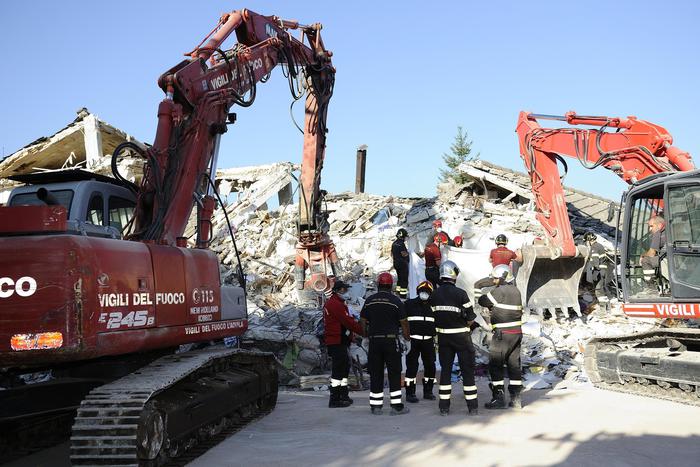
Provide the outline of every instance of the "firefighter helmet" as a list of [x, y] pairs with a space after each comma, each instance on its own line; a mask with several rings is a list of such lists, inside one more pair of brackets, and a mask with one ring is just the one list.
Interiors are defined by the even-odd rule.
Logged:
[[458, 267], [452, 260], [447, 260], [440, 265], [440, 278], [448, 279], [452, 280], [456, 280], [459, 273], [460, 272]]
[[507, 245], [508, 241], [508, 238], [503, 234], [498, 234], [495, 240], [496, 245]]
[[499, 279], [504, 282], [509, 283], [513, 281], [513, 276], [510, 266], [503, 264], [501, 264], [494, 267], [491, 272], [491, 277], [495, 279]]
[[588, 242], [594, 242], [597, 240], [597, 236], [592, 232], [589, 231], [584, 234], [584, 240]]
[[442, 227], [442, 221], [438, 219], [435, 219], [432, 224], [434, 228]]
[[463, 243], [463, 240], [461, 236], [455, 236], [453, 240], [455, 246], [457, 247], [461, 247]]
[[397, 230], [396, 237], [399, 239], [404, 239], [408, 237], [408, 233], [406, 229], [402, 228], [401, 228]]
[[449, 243], [447, 235], [443, 232], [439, 232], [434, 235], [434, 242], [439, 245], [444, 245]]
[[425, 291], [429, 293], [432, 293], [434, 289], [433, 284], [429, 281], [425, 281], [421, 282], [417, 287], [416, 291], [419, 293], [422, 291]]
[[393, 285], [393, 279], [392, 275], [388, 272], [383, 272], [378, 275], [377, 280], [377, 286], [380, 287], [392, 287]]

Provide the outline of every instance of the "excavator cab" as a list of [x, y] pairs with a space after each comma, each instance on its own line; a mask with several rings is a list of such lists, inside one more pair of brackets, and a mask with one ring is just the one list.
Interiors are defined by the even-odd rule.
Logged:
[[[669, 172], [657, 174], [635, 184], [623, 197], [624, 214], [618, 230], [617, 242], [620, 253], [620, 283], [624, 298], [623, 311], [628, 317], [643, 318], [663, 318], [675, 321], [700, 318], [700, 191], [700, 170], [685, 172]], [[585, 346], [584, 365], [591, 382], [601, 388], [671, 400], [691, 405], [700, 405], [700, 330], [682, 326], [666, 326], [630, 334], [592, 338]]]
[[[680, 173], [664, 173], [636, 185], [623, 196], [624, 216], [618, 240], [621, 244], [622, 290], [625, 303], [673, 303], [694, 302], [700, 299], [700, 171]], [[651, 317], [658, 316], [658, 310], [645, 310], [634, 308], [634, 313], [646, 313]]]
[[[13, 189], [8, 202], [8, 207], [33, 206], [47, 206], [64, 207], [66, 214], [65, 233], [106, 238], [122, 238], [130, 223], [136, 201], [135, 195], [129, 190], [119, 184], [112, 178], [77, 169], [17, 175], [8, 178], [27, 184]], [[0, 234], [27, 234], [27, 226], [23, 225], [19, 217], [30, 215], [28, 211], [5, 210], [2, 215], [3, 225], [0, 229]]]

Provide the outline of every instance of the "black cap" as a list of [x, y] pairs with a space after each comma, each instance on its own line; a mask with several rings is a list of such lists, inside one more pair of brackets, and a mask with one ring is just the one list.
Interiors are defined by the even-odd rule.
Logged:
[[332, 290], [333, 291], [335, 292], [342, 289], [350, 289], [351, 287], [350, 285], [345, 282], [341, 280], [337, 280], [334, 284]]

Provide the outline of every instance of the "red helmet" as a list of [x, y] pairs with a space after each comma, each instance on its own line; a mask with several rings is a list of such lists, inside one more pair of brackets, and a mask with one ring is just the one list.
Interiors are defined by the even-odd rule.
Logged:
[[378, 275], [377, 280], [377, 286], [389, 286], [389, 287], [393, 286], [393, 279], [392, 275], [388, 272], [383, 272]]
[[463, 240], [461, 236], [455, 236], [455, 238], [453, 239], [455, 246], [459, 247], [462, 246]]
[[437, 219], [433, 221], [433, 228], [442, 227], [442, 221], [438, 219]]
[[446, 235], [442, 232], [434, 234], [434, 242], [439, 245], [442, 244], [446, 244], [448, 243], [448, 239]]
[[417, 287], [417, 289], [416, 289], [418, 293], [423, 290], [429, 293], [432, 293], [434, 289], [433, 284], [429, 281], [425, 281], [421, 282]]

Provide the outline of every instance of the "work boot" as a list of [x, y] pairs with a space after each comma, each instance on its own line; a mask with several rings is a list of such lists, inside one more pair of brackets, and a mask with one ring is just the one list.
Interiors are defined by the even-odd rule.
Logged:
[[449, 414], [450, 406], [450, 400], [448, 399], [440, 399], [438, 404], [440, 411], [441, 416], [445, 416]]
[[471, 400], [467, 401], [468, 413], [469, 416], [474, 416], [479, 415], [478, 406], [478, 400], [474, 399], [475, 400]]
[[349, 403], [349, 405], [353, 404], [354, 403], [353, 399], [349, 397], [349, 387], [347, 386], [340, 386], [341, 390], [340, 394], [341, 396], [341, 400]]
[[383, 413], [382, 407], [371, 407], [371, 411], [372, 415], [382, 415]]
[[410, 403], [417, 403], [420, 401], [419, 400], [416, 396], [416, 385], [415, 380], [414, 382], [408, 383], [406, 386], [406, 401]]
[[520, 388], [515, 388], [513, 389], [509, 388], [510, 398], [510, 402], [509, 400], [508, 407], [518, 409], [522, 409], [522, 405], [521, 392]]
[[344, 408], [350, 406], [352, 402], [345, 401], [347, 400], [342, 399], [341, 393], [342, 389], [340, 386], [330, 388], [329, 408]]
[[436, 400], [436, 398], [433, 392], [434, 381], [430, 379], [424, 379], [423, 382], [423, 398], [427, 400]]
[[495, 387], [492, 389], [493, 393], [492, 400], [484, 405], [486, 409], [505, 409], [506, 407], [505, 401], [505, 397], [503, 389], [499, 387], [497, 388]]
[[409, 408], [404, 406], [402, 403], [400, 406], [392, 406], [391, 410], [390, 415], [394, 416], [395, 415], [402, 415], [406, 414], [410, 412]]

